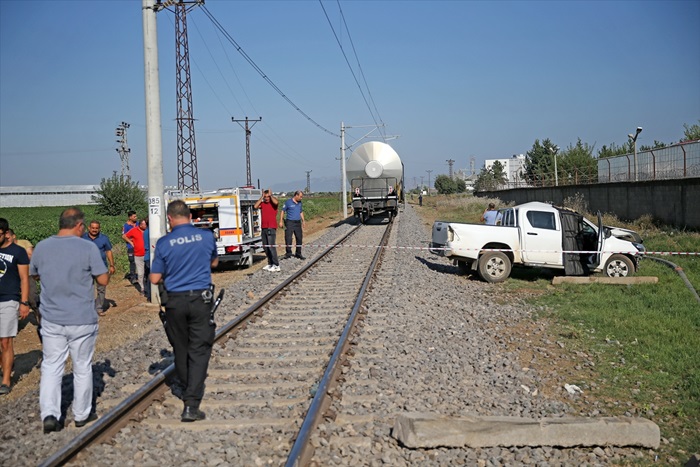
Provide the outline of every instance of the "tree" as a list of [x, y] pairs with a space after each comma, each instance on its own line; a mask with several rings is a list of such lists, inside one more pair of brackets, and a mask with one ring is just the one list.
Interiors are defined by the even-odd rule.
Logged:
[[464, 193], [466, 190], [466, 182], [462, 179], [457, 178], [455, 181], [457, 188], [457, 193]]
[[598, 158], [600, 159], [612, 157], [629, 154], [633, 153], [633, 147], [631, 141], [629, 141], [618, 147], [615, 143], [611, 143], [609, 148], [605, 145], [603, 145], [598, 152]]
[[[476, 191], [492, 191], [497, 189], [506, 183], [507, 179], [503, 166], [498, 160], [491, 167], [482, 169], [475, 182], [474, 187]], [[465, 188], [466, 190], [466, 183]]]
[[457, 192], [457, 185], [455, 181], [446, 175], [438, 175], [435, 179], [434, 186], [439, 194], [453, 194]]
[[660, 149], [666, 147], [666, 144], [657, 140], [654, 140], [654, 144], [651, 146], [645, 145], [641, 145], [638, 150], [641, 151], [647, 151], [656, 149]]
[[593, 155], [593, 147], [583, 143], [579, 137], [575, 146], [569, 145], [563, 152], [557, 156], [557, 167], [559, 184], [577, 184], [583, 182], [588, 183], [597, 181], [598, 177], [598, 166], [596, 158]]
[[129, 178], [115, 173], [108, 179], [102, 178], [97, 194], [92, 196], [92, 200], [98, 204], [96, 211], [99, 214], [114, 216], [125, 215], [130, 209], [141, 213], [146, 213], [148, 209], [148, 205], [146, 199], [146, 191], [138, 186], [138, 182], [132, 182]]
[[[700, 125], [696, 124], [689, 126], [687, 123], [683, 125], [684, 129], [684, 139], [681, 139], [680, 143], [681, 142], [700, 140]], [[700, 123], [700, 119], [698, 122]]]
[[554, 159], [550, 149], [559, 148], [547, 138], [541, 142], [536, 139], [531, 149], [526, 153], [525, 170], [525, 179], [532, 185], [540, 185], [553, 183], [554, 179]]

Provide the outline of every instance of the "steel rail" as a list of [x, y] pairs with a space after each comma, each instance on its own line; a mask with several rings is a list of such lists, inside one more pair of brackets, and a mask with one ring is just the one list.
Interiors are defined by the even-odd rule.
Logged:
[[[118, 433], [129, 421], [138, 419], [138, 415], [151, 405], [156, 400], [162, 400], [167, 390], [165, 383], [175, 371], [174, 363], [170, 365], [152, 379], [96, 421], [39, 465], [41, 467], [51, 467], [63, 465], [73, 459], [82, 450], [91, 444], [106, 441]], [[289, 277], [271, 291], [232, 320], [221, 327], [215, 334], [214, 344], [218, 343], [232, 331], [246, 321], [250, 316], [261, 308], [290, 284], [303, 275], [315, 264], [357, 231], [362, 226], [358, 225]]]
[[341, 358], [345, 353], [349, 344], [349, 337], [356, 324], [360, 308], [363, 302], [380, 257], [388, 240], [393, 223], [393, 219], [389, 223], [375, 254], [350, 315], [327, 366], [324, 374], [320, 382], [289, 455], [285, 467], [296, 467], [306, 464], [312, 454], [309, 448], [309, 440], [328, 398], [328, 390], [331, 384], [336, 378], [336, 373], [340, 370]]

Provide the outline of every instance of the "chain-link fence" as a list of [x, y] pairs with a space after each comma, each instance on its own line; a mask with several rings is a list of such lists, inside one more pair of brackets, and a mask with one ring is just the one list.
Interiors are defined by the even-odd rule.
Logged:
[[[636, 180], [641, 181], [700, 177], [700, 141], [693, 141], [673, 145], [662, 148], [638, 152], [636, 156]], [[635, 158], [633, 153], [620, 156], [598, 159], [598, 183], [635, 181]]]

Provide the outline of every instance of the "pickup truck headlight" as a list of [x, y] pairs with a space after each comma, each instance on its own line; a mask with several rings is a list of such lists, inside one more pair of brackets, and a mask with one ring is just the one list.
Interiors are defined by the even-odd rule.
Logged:
[[646, 250], [646, 249], [643, 244], [634, 242], [631, 242], [636, 249], [640, 252], [645, 252]]

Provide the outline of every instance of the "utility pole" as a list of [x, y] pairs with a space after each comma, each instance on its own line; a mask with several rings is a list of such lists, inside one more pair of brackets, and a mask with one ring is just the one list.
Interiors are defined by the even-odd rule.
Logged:
[[191, 80], [186, 15], [188, 11], [203, 2], [201, 0], [193, 1], [179, 1], [174, 3], [176, 34], [176, 86], [178, 110], [176, 119], [177, 125], [178, 159], [178, 189], [199, 191], [194, 123]]
[[470, 175], [475, 175], [475, 158], [476, 157], [472, 156], [470, 158]]
[[424, 186], [424, 176], [419, 177], [421, 178], [420, 189], [421, 193], [422, 193]]
[[306, 171], [306, 187], [305, 191], [307, 194], [311, 192], [310, 189], [310, 173], [313, 171], [309, 170], [311, 171]]
[[[156, 14], [160, 9], [154, 0], [142, 0], [143, 39], [144, 49], [144, 77], [145, 99], [146, 147], [148, 190], [150, 244], [146, 246], [151, 252], [150, 258], [155, 258], [154, 247], [159, 238], [165, 233], [165, 218], [166, 220], [164, 192], [162, 148], [162, 136], [158, 57], [157, 27]], [[154, 302], [160, 304], [159, 294], [153, 294]]]
[[[245, 122], [245, 126], [240, 125], [244, 128], [246, 136], [246, 162], [247, 186], [252, 186], [251, 168], [250, 157], [250, 140], [251, 130], [254, 125], [258, 122], [262, 120], [262, 117], [256, 120], [251, 120], [247, 117], [245, 117], [245, 120], [237, 120], [233, 117], [230, 119], [234, 122], [241, 124], [241, 122]], [[254, 123], [249, 126], [249, 121]]]
[[455, 161], [456, 160], [449, 159], [447, 161], [449, 168], [449, 178], [452, 179], [453, 179], [453, 165]]
[[120, 138], [115, 141], [121, 144], [116, 150], [119, 154], [121, 162], [121, 177], [126, 180], [131, 180], [130, 173], [129, 159], [130, 149], [128, 148], [127, 137], [127, 130], [130, 126], [130, 124], [122, 121], [121, 124], [115, 129], [115, 135]]
[[431, 190], [431, 184], [430, 177], [432, 170], [426, 170], [426, 171], [428, 174], [428, 196], [430, 196]]

